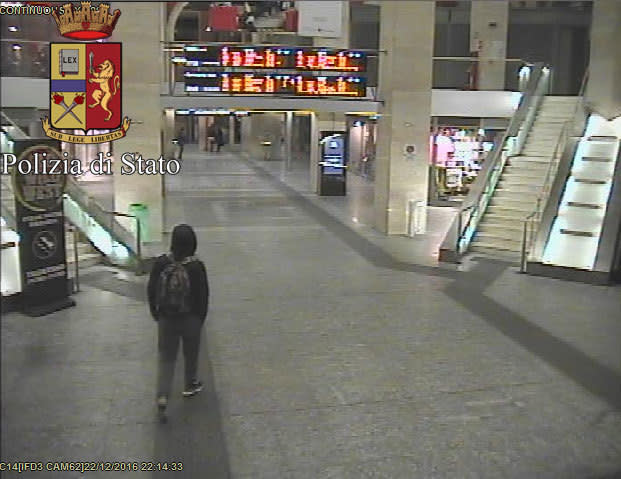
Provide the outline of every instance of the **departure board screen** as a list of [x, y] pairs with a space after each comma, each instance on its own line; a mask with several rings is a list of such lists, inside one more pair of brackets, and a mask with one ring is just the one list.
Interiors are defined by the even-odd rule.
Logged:
[[362, 73], [367, 71], [367, 58], [365, 53], [358, 51], [309, 48], [241, 46], [195, 46], [189, 45], [184, 48], [186, 67], [212, 67], [262, 69], [277, 69], [303, 71], [327, 71], [355, 73]]
[[259, 95], [264, 94], [287, 95], [310, 97], [327, 96], [366, 97], [366, 82], [364, 78], [355, 76], [315, 76], [308, 74], [261, 74], [234, 72], [213, 73], [191, 72], [185, 72], [185, 92], [213, 92], [235, 94], [252, 94]]

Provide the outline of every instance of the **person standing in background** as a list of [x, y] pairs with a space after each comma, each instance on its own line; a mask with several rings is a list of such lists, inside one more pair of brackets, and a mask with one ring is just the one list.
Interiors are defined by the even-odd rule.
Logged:
[[215, 122], [213, 123], [208, 126], [207, 131], [207, 151], [212, 152], [214, 151], [214, 147], [216, 143], [216, 135], [217, 135]]
[[182, 161], [182, 158], [184, 147], [186, 140], [185, 130], [182, 126], [178, 134], [177, 139], [177, 143], [179, 147], [179, 152], [178, 159]]
[[217, 152], [221, 152], [221, 148], [224, 144], [224, 133], [222, 129], [218, 124], [216, 127], [216, 133], [215, 139], [217, 147]]

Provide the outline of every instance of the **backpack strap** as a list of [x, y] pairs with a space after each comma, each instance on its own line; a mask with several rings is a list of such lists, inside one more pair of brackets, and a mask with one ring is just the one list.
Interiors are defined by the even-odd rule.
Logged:
[[182, 260], [181, 264], [186, 265], [196, 261], [199, 261], [198, 257], [194, 256], [189, 256]]
[[200, 261], [198, 257], [193, 255], [194, 256], [189, 256], [180, 261], [176, 261], [173, 256], [172, 253], [168, 253], [166, 256], [170, 262], [179, 264], [184, 265], [186, 265], [192, 262], [196, 261]]

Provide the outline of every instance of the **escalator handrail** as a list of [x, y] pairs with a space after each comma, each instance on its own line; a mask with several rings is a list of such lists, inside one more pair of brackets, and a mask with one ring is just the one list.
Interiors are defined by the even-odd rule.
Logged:
[[91, 197], [84, 192], [78, 183], [72, 176], [68, 176], [65, 193], [74, 201], [104, 229], [114, 240], [127, 248], [131, 255], [139, 257], [139, 248], [138, 244], [134, 242], [132, 233], [125, 228], [115, 217], [111, 212], [105, 210]]
[[[68, 175], [66, 185], [65, 194], [78, 204], [81, 209], [90, 216], [118, 243], [126, 247], [130, 255], [138, 257], [140, 248], [133, 238], [133, 234], [130, 232], [109, 213], [103, 209], [96, 201], [85, 193], [77, 182], [73, 177]], [[14, 229], [16, 228], [16, 219], [4, 202], [4, 197], [1, 206], [1, 213], [8, 226]], [[3, 176], [2, 181], [7, 188], [12, 192], [12, 181], [6, 181]]]

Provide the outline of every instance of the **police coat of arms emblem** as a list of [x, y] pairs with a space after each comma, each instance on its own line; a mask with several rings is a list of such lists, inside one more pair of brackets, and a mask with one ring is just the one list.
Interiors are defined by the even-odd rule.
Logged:
[[[50, 43], [50, 81], [49, 118], [43, 119], [43, 128], [48, 136], [62, 141], [74, 143], [101, 143], [123, 138], [129, 127], [129, 118], [122, 118], [122, 43], [107, 42], [103, 43]], [[115, 15], [108, 15], [108, 8], [103, 11], [92, 10], [89, 2], [82, 2], [82, 8], [76, 11], [71, 4], [67, 4], [62, 15], [54, 15], [61, 33], [72, 38], [78, 33], [88, 34], [90, 38], [98, 32], [110, 33], [120, 13], [116, 10]], [[88, 130], [108, 130], [105, 134], [88, 135]], [[65, 130], [84, 130], [84, 135], [67, 134]], [[81, 30], [86, 26], [88, 30]]]

